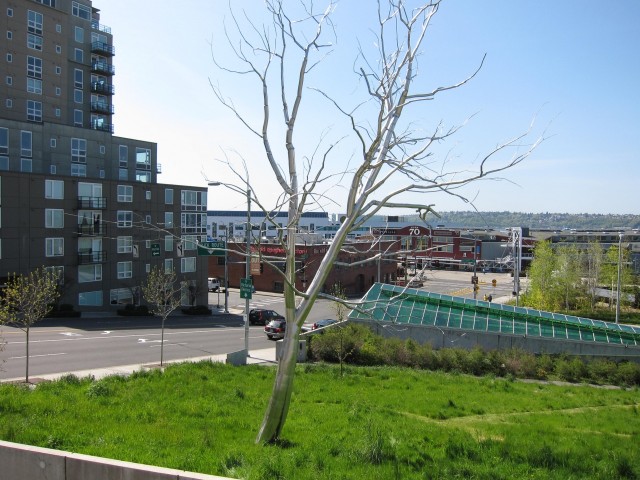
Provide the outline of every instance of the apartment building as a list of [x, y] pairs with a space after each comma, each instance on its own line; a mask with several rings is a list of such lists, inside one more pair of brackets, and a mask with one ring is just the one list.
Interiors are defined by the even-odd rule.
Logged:
[[140, 288], [153, 265], [174, 269], [183, 285], [183, 303], [207, 304], [206, 257], [198, 258], [195, 243], [206, 238], [207, 188], [158, 184], [157, 144], [151, 142], [114, 136], [115, 69], [113, 62], [115, 51], [111, 29], [100, 22], [100, 12], [87, 0], [8, 0], [0, 10], [0, 152], [0, 285], [13, 273], [26, 273], [40, 265], [60, 272], [62, 303], [69, 303], [82, 310], [107, 310], [128, 303], [143, 303]]

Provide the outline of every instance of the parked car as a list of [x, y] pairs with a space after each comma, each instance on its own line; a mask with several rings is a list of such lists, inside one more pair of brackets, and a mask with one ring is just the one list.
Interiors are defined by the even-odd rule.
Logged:
[[217, 292], [220, 288], [220, 283], [218, 279], [216, 278], [208, 278], [208, 291], [213, 292]]
[[326, 327], [333, 324], [337, 323], [337, 320], [331, 319], [323, 319], [315, 322], [312, 327], [313, 330]]
[[262, 309], [251, 309], [249, 315], [249, 325], [262, 325], [266, 326], [271, 320], [281, 319], [284, 320], [284, 317], [278, 313], [272, 310]]
[[269, 322], [265, 327], [265, 332], [268, 338], [272, 340], [276, 340], [279, 339], [284, 338], [285, 333], [286, 329], [286, 321], [283, 319], [274, 319]]

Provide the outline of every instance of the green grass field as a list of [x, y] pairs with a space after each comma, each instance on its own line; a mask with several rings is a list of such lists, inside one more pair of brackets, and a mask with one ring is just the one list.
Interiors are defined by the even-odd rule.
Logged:
[[261, 446], [253, 444], [270, 394], [275, 371], [261, 366], [233, 367], [221, 364], [204, 363], [175, 365], [164, 370], [133, 374], [130, 378], [111, 377], [96, 382], [69, 377], [61, 381], [38, 385], [36, 389], [7, 385], [0, 386], [0, 439], [148, 464], [245, 479], [564, 479], [640, 478], [640, 391], [532, 383], [386, 367], [348, 368], [341, 378], [338, 367], [326, 365], [299, 365], [293, 397], [282, 441], [278, 445]]

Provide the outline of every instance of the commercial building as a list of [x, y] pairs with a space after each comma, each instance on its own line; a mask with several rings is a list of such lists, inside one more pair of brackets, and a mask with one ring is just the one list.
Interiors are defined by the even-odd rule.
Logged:
[[106, 310], [123, 304], [143, 302], [140, 288], [153, 265], [175, 270], [183, 286], [183, 303], [207, 303], [206, 258], [198, 258], [195, 243], [206, 238], [207, 192], [205, 188], [158, 184], [157, 144], [151, 142], [114, 136], [115, 95], [113, 59], [116, 53], [110, 28], [100, 23], [100, 11], [88, 0], [9, 0], [0, 10], [0, 61], [2, 65], [0, 81], [0, 285], [11, 273], [24, 274], [41, 266], [60, 272], [61, 301], [86, 310]]

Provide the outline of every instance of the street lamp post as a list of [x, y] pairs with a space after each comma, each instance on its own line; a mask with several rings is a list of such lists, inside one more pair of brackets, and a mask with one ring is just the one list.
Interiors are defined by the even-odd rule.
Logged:
[[[245, 278], [250, 280], [251, 264], [251, 190], [247, 174], [246, 189], [247, 211], [246, 238], [246, 247]], [[245, 297], [244, 334], [244, 340], [245, 364], [249, 356], [249, 316], [250, 300], [251, 292]], [[210, 186], [224, 186], [236, 192], [242, 191], [237, 186], [216, 181], [212, 181], [207, 183]], [[228, 282], [225, 288], [225, 311], [228, 312], [227, 308]], [[227, 262], [225, 258], [225, 277], [227, 277]], [[228, 239], [228, 230], [227, 232], [227, 241]], [[225, 253], [226, 256], [226, 248]]]
[[618, 258], [617, 281], [616, 304], [616, 309], [615, 322], [619, 324], [620, 312], [620, 301], [621, 279], [621, 274], [622, 252], [622, 241], [623, 235], [621, 232], [619, 235], [619, 247]]

